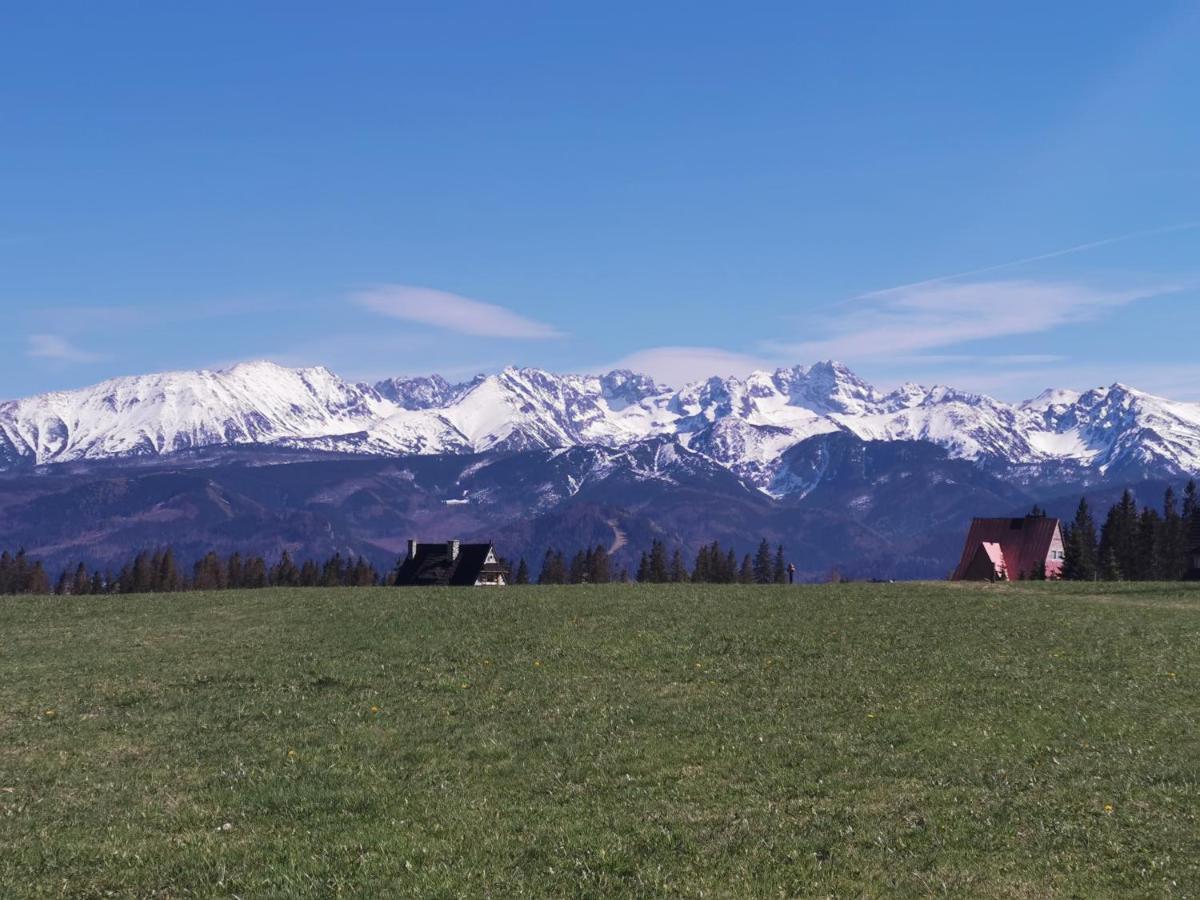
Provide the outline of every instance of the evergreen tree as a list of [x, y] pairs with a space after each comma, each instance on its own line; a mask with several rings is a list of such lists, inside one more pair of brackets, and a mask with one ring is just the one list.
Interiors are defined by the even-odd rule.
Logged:
[[607, 548], [602, 545], [598, 545], [593, 549], [589, 565], [589, 579], [592, 584], [606, 584], [612, 581], [611, 562]]
[[742, 584], [752, 584], [756, 582], [752, 560], [750, 554], [746, 554], [743, 559], [739, 573], [738, 581]]
[[295, 565], [289, 552], [285, 549], [282, 553], [279, 561], [271, 570], [269, 578], [271, 586], [286, 587], [299, 587], [299, 570]]
[[1160, 545], [1161, 519], [1156, 510], [1146, 506], [1140, 515], [1136, 532], [1136, 549], [1133, 559], [1132, 579], [1140, 581], [1153, 581], [1161, 579], [1162, 562]]
[[650, 582], [655, 583], [666, 583], [669, 579], [668, 564], [666, 554], [665, 545], [661, 540], [655, 539], [652, 543], [649, 565]]
[[543, 585], [555, 583], [551, 580], [553, 575], [553, 561], [554, 557], [553, 550], [547, 549], [543, 559], [542, 567], [539, 574], [538, 583]]
[[581, 584], [586, 582], [588, 573], [588, 555], [582, 551], [578, 551], [571, 560], [569, 571], [569, 583], [574, 584]]
[[783, 546], [779, 544], [775, 557], [773, 571], [773, 576], [775, 584], [784, 584], [787, 582], [786, 569], [786, 563]]
[[150, 556], [144, 550], [136, 555], [132, 566], [130, 583], [126, 592], [131, 593], [147, 593], [153, 590], [156, 574], [152, 566]]
[[524, 557], [522, 557], [519, 562], [514, 578], [514, 584], [521, 585], [529, 585], [530, 577], [528, 566]]
[[157, 569], [157, 581], [156, 590], [166, 592], [174, 592], [183, 589], [182, 581], [176, 565], [173, 549], [169, 546], [159, 554]]
[[681, 551], [678, 547], [673, 553], [670, 567], [669, 578], [672, 583], [679, 583], [686, 582], [689, 578]]
[[1123, 580], [1123, 575], [1120, 567], [1116, 550], [1113, 546], [1102, 544], [1100, 552], [1100, 578], [1105, 581], [1115, 582]]
[[706, 545], [702, 545], [698, 551], [692, 575], [692, 581], [698, 583], [708, 583], [711, 579], [711, 563], [709, 549]]
[[228, 586], [228, 580], [224, 562], [214, 551], [210, 551], [193, 565], [193, 587], [197, 590], [225, 590]]
[[1102, 571], [1118, 571], [1121, 578], [1132, 578], [1138, 567], [1137, 556], [1138, 550], [1139, 517], [1136, 503], [1130, 490], [1124, 491], [1120, 502], [1111, 508], [1101, 530], [1100, 545], [1100, 557], [1102, 561]]
[[1098, 577], [1098, 553], [1096, 527], [1086, 498], [1081, 498], [1074, 520], [1067, 528], [1064, 537], [1064, 552], [1065, 558], [1062, 577], [1066, 580], [1093, 581]]
[[771, 549], [767, 539], [763, 537], [754, 558], [753, 569], [755, 582], [759, 584], [768, 584], [774, 580], [774, 576]]
[[92, 585], [87, 569], [84, 563], [80, 562], [76, 568], [72, 578], [71, 593], [79, 596], [90, 594]]
[[1159, 577], [1164, 580], [1174, 581], [1181, 580], [1187, 572], [1188, 525], [1178, 511], [1175, 493], [1169, 486], [1165, 491], [1159, 545]]
[[567, 572], [564, 557], [561, 551], [550, 549], [546, 552], [539, 578], [538, 583], [544, 585], [550, 584], [557, 585], [565, 584], [567, 579]]
[[55, 585], [53, 593], [60, 596], [70, 595], [72, 582], [67, 569], [64, 568], [61, 573]]
[[42, 595], [49, 594], [51, 589], [50, 580], [40, 561], [36, 561], [28, 571], [25, 593]]
[[249, 589], [261, 589], [267, 587], [269, 582], [269, 577], [265, 560], [261, 557], [256, 556], [248, 559], [245, 564], [244, 575], [245, 587]]
[[241, 589], [245, 587], [245, 567], [240, 553], [234, 551], [229, 558], [226, 565], [228, 585], [231, 589]]
[[650, 582], [651, 578], [650, 559], [649, 554], [643, 551], [641, 555], [635, 578], [638, 583], [646, 583]]
[[1182, 517], [1185, 521], [1192, 522], [1200, 513], [1200, 498], [1195, 480], [1191, 478], [1185, 488], [1182, 512]]
[[726, 556], [718, 541], [714, 540], [708, 547], [706, 556], [707, 566], [707, 581], [711, 583], [726, 583], [728, 576], [726, 569]]
[[30, 593], [30, 578], [31, 570], [25, 549], [21, 548], [17, 552], [13, 561], [13, 575], [14, 593]]
[[348, 575], [351, 586], [358, 587], [365, 587], [374, 586], [378, 580], [378, 574], [363, 556], [359, 556], [356, 560]]
[[346, 584], [346, 564], [339, 552], [335, 552], [322, 566], [320, 580], [321, 585], [327, 587], [336, 587]]
[[730, 584], [736, 583], [738, 578], [738, 564], [735, 551], [731, 547], [728, 551], [723, 562], [722, 569], [722, 573], [723, 583]]

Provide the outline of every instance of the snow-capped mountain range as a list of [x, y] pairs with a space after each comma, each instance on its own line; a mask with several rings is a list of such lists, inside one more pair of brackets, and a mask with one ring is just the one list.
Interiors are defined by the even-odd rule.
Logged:
[[380, 456], [455, 454], [589, 446], [620, 448], [663, 437], [711, 460], [768, 495], [783, 496], [797, 490], [779, 464], [786, 451], [808, 437], [842, 431], [869, 441], [928, 441], [945, 448], [951, 456], [1028, 478], [1096, 480], [1127, 473], [1186, 474], [1200, 472], [1200, 404], [1174, 402], [1118, 384], [1081, 393], [1053, 389], [1017, 406], [942, 386], [929, 388], [909, 383], [884, 394], [835, 361], [755, 373], [745, 378], [711, 378], [674, 391], [628, 370], [599, 375], [559, 375], [538, 369], [512, 368], [455, 385], [438, 376], [388, 380], [372, 385], [346, 382], [324, 368], [292, 369], [260, 361], [218, 371], [175, 372], [113, 379], [89, 388], [0, 403], [0, 469], [70, 462], [165, 455], [184, 450], [254, 445]]

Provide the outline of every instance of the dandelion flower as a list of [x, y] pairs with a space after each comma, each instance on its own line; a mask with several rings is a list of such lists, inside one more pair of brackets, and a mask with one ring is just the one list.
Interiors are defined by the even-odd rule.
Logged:
[[371, 705], [370, 711], [373, 715], [377, 715], [380, 711], [379, 707], [375, 705]]
[[1114, 812], [1114, 808], [1113, 804], [1105, 804], [1103, 808], [1105, 814], [1110, 815]]
[[534, 664], [533, 662], [534, 667], [541, 667], [542, 664], [540, 660], [534, 660]]
[[56, 710], [52, 708], [45, 710], [44, 715], [48, 718], [54, 718], [57, 714]]

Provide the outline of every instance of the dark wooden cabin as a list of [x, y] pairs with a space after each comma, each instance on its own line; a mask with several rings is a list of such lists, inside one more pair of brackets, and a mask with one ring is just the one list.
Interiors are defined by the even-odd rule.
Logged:
[[465, 543], [455, 540], [438, 543], [420, 543], [409, 539], [407, 557], [397, 572], [396, 586], [505, 586], [509, 576], [508, 568], [501, 563], [492, 543]]

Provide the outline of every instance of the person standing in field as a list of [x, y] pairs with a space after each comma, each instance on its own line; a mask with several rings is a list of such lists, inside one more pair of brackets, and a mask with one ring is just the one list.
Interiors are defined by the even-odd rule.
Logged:
[[787, 571], [788, 581], [789, 584], [794, 584], [794, 581], [796, 570], [794, 563], [789, 563], [787, 567]]

